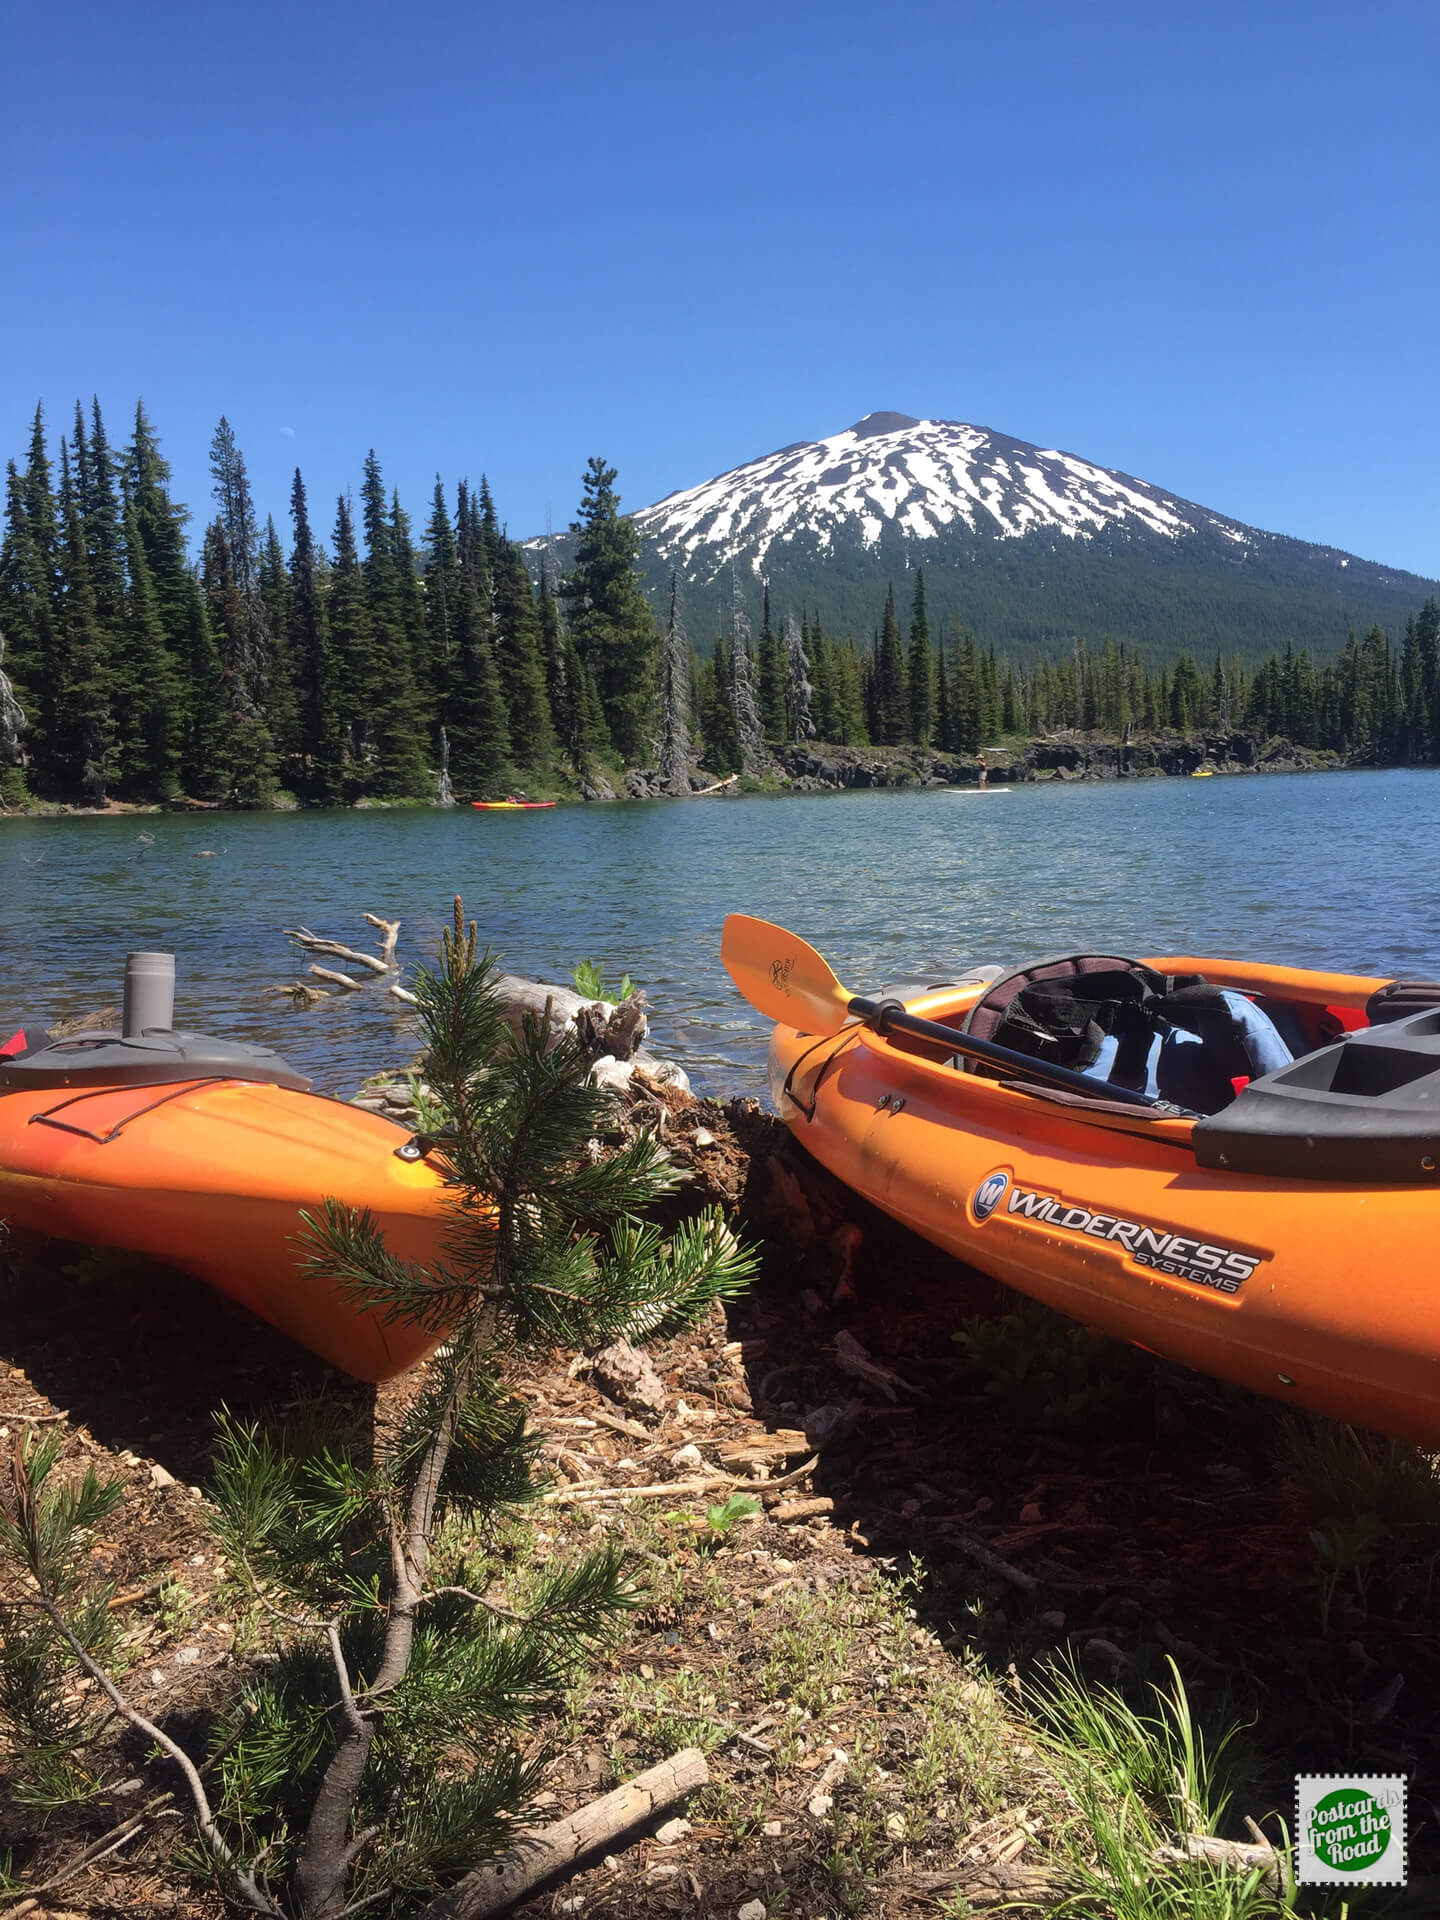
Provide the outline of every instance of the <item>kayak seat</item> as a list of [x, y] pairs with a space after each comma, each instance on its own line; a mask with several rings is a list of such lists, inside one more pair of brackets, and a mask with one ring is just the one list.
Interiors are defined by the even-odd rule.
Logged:
[[[1106, 1085], [1128, 1088], [1204, 1115], [1219, 1112], [1252, 1079], [1288, 1064], [1296, 1055], [1267, 1012], [1242, 992], [1215, 986], [1198, 975], [1165, 976], [1137, 962], [1110, 954], [1050, 958], [997, 980], [969, 1012], [965, 1033], [1094, 1078], [1099, 1092]], [[971, 1071], [1004, 1072], [977, 1062]]]

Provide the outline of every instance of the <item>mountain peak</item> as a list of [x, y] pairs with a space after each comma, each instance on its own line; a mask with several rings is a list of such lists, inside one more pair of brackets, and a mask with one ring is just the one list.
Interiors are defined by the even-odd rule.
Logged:
[[916, 427], [921, 423], [918, 419], [898, 412], [882, 411], [867, 414], [846, 431], [861, 439], [884, 435]]

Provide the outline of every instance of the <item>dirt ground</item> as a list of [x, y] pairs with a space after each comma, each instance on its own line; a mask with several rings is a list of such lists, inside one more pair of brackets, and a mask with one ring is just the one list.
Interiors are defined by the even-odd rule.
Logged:
[[[713, 1782], [686, 1810], [686, 1825], [613, 1856], [522, 1910], [596, 1917], [733, 1914], [758, 1899], [769, 1913], [935, 1914], [960, 1891], [982, 1908], [1048, 1856], [1046, 1779], [1024, 1721], [1029, 1685], [1046, 1658], [1067, 1648], [1088, 1677], [1141, 1694], [1176, 1661], [1202, 1719], [1248, 1721], [1234, 1818], [1290, 1812], [1295, 1772], [1348, 1769], [1409, 1775], [1411, 1880], [1440, 1871], [1440, 1667], [1432, 1561], [1416, 1554], [1354, 1570], [1311, 1537], [1324, 1523], [1282, 1467], [1282, 1420], [1270, 1405], [1125, 1350], [1079, 1351], [1062, 1323], [1010, 1322], [1017, 1300], [854, 1202], [750, 1103], [669, 1103], [665, 1137], [677, 1160], [764, 1240], [764, 1276], [751, 1295], [654, 1356], [664, 1389], [661, 1418], [640, 1419], [562, 1357], [523, 1379], [555, 1481], [527, 1548], [540, 1558], [621, 1530], [652, 1590], [616, 1653], [546, 1733], [557, 1751], [540, 1819], [555, 1819], [683, 1744], [705, 1745]], [[211, 1713], [256, 1649], [203, 1518], [214, 1409], [269, 1420], [324, 1394], [369, 1423], [414, 1382], [373, 1390], [344, 1379], [196, 1282], [137, 1261], [16, 1237], [0, 1243], [0, 1447], [36, 1423], [63, 1423], [67, 1463], [123, 1479], [126, 1499], [93, 1548], [127, 1624], [125, 1682], [141, 1709], [198, 1752]], [[0, 1865], [38, 1886], [169, 1780], [128, 1736], [105, 1759], [106, 1795], [43, 1819], [0, 1788]], [[163, 1809], [117, 1851], [60, 1886], [34, 1913], [219, 1915], [221, 1905], [173, 1862], [181, 1822]], [[738, 1486], [760, 1503], [753, 1517], [715, 1527], [704, 1516]], [[1039, 1351], [1055, 1362], [1041, 1379], [1014, 1358]]]

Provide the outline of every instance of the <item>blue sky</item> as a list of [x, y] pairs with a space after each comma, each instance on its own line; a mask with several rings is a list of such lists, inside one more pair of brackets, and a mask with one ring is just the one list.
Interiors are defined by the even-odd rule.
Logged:
[[970, 421], [1117, 467], [1247, 521], [1440, 577], [1436, 55], [1440, 15], [1432, 0], [1211, 0], [1207, 6], [930, 4], [739, 0], [709, 12], [670, 4], [439, 5], [93, 4], [10, 12], [0, 252], [0, 451], [21, 457], [37, 398], [59, 433], [77, 396], [98, 392], [117, 441], [142, 393], [186, 501], [208, 513], [207, 442], [222, 411], [236, 429], [263, 512], [282, 518], [297, 461], [323, 531], [371, 445], [417, 521], [435, 480], [488, 474], [500, 514], [519, 536], [570, 520], [587, 456], [603, 452], [631, 509], [786, 443], [837, 431], [872, 409]]

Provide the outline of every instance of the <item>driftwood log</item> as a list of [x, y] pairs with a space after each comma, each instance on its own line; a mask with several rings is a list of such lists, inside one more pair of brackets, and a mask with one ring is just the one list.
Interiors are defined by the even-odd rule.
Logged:
[[506, 1911], [550, 1883], [575, 1873], [588, 1862], [629, 1842], [710, 1780], [704, 1753], [692, 1747], [653, 1767], [574, 1814], [524, 1838], [506, 1852], [472, 1872], [454, 1888], [425, 1908], [422, 1920], [483, 1920]]

